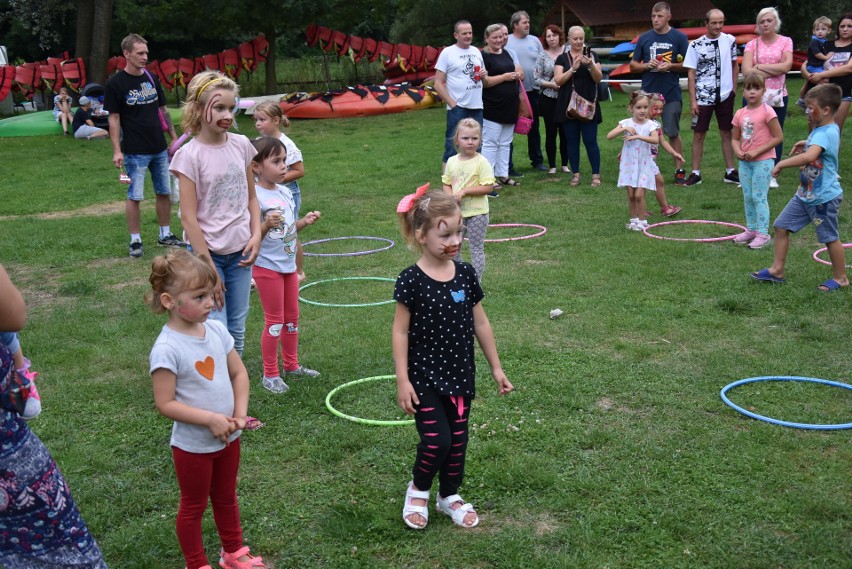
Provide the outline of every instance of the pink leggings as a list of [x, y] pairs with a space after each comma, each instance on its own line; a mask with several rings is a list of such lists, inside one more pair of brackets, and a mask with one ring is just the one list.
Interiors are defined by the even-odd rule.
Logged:
[[194, 569], [208, 565], [202, 539], [202, 518], [209, 500], [212, 504], [214, 519], [222, 546], [226, 552], [235, 552], [243, 546], [239, 509], [236, 493], [236, 482], [240, 459], [240, 439], [238, 438], [222, 450], [206, 454], [191, 453], [172, 446], [174, 464], [180, 491], [180, 503], [176, 521], [176, 532], [188, 569]]
[[282, 273], [259, 267], [253, 266], [253, 275], [264, 312], [265, 325], [261, 337], [261, 350], [265, 377], [276, 377], [280, 375], [278, 364], [278, 355], [279, 343], [285, 370], [294, 370], [299, 367], [298, 354], [298, 330], [299, 316], [298, 293], [298, 277], [296, 273]]

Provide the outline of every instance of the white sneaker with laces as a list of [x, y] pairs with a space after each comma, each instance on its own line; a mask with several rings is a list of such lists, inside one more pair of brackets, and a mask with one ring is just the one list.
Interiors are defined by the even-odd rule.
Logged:
[[779, 188], [779, 185], [776, 178], [771, 176], [769, 186], [771, 188]]

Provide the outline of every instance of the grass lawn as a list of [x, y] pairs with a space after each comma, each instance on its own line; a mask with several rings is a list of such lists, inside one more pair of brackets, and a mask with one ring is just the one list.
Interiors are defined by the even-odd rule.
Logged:
[[[418, 437], [412, 426], [363, 426], [331, 415], [323, 403], [329, 390], [353, 379], [394, 373], [390, 340], [393, 305], [347, 309], [302, 304], [300, 360], [323, 374], [319, 379], [292, 383], [286, 395], [273, 395], [260, 387], [262, 311], [253, 296], [244, 359], [253, 381], [249, 411], [267, 426], [244, 435], [239, 493], [246, 543], [277, 567], [739, 567], [849, 567], [852, 556], [851, 431], [799, 431], [749, 419], [722, 404], [718, 391], [733, 380], [764, 375], [805, 375], [850, 383], [850, 291], [821, 294], [815, 289], [831, 271], [810, 258], [819, 246], [812, 227], [793, 237], [785, 286], [761, 285], [748, 274], [771, 264], [772, 248], [752, 251], [731, 244], [661, 241], [624, 229], [628, 218], [624, 191], [616, 188], [618, 143], [603, 136], [626, 114], [623, 94], [602, 105], [603, 187], [591, 188], [587, 161], [582, 186], [569, 188], [567, 175], [552, 177], [528, 169], [525, 138], [516, 137], [515, 162], [527, 175], [491, 203], [491, 223], [532, 223], [548, 227], [541, 238], [488, 245], [484, 302], [514, 394], [498, 397], [482, 356], [463, 494], [480, 511], [481, 526], [467, 532], [434, 511], [427, 531], [408, 531], [399, 516]], [[39, 373], [44, 412], [31, 426], [51, 450], [111, 568], [183, 567], [174, 529], [178, 495], [168, 444], [171, 424], [155, 411], [148, 372], [148, 353], [164, 321], [141, 303], [155, 247], [156, 223], [151, 198], [143, 206], [144, 260], [128, 259], [123, 197], [108, 143], [49, 137], [1, 139], [0, 259], [29, 302], [29, 320], [21, 341]], [[303, 240], [356, 235], [394, 239], [397, 246], [371, 256], [306, 258], [309, 280], [362, 276], [392, 278], [417, 259], [401, 242], [394, 211], [399, 198], [427, 180], [438, 187], [445, 111], [436, 109], [367, 119], [294, 122], [289, 134], [304, 152], [303, 211], [319, 209], [324, 217], [304, 232]], [[733, 401], [758, 413], [796, 422], [843, 423], [852, 422], [852, 392], [822, 385], [772, 383], [747, 385], [729, 393]], [[685, 207], [678, 218], [744, 222], [741, 190], [722, 183], [723, 167], [715, 125], [706, 139], [702, 186], [667, 189], [670, 202]], [[401, 419], [392, 380], [364, 384], [339, 392], [333, 404], [344, 413], [376, 419]], [[391, 298], [392, 282], [338, 281], [307, 288], [305, 298], [330, 303], [374, 302]], [[787, 169], [769, 196], [773, 220], [794, 192], [798, 173]], [[708, 225], [678, 225], [659, 229], [668, 236], [712, 237], [730, 230]], [[803, 113], [792, 104], [784, 133], [787, 150], [807, 133]], [[368, 241], [337, 241], [312, 247], [315, 252], [349, 251], [374, 246]], [[204, 524], [205, 542], [215, 567], [218, 539], [209, 513]], [[852, 152], [845, 134], [840, 169], [846, 183]], [[852, 242], [849, 206], [841, 209], [841, 236]], [[525, 229], [492, 229], [489, 238], [522, 235]], [[659, 161], [668, 180], [674, 171], [667, 155]], [[692, 143], [686, 115], [683, 120], [687, 158]], [[254, 136], [253, 122], [243, 118], [240, 132]], [[549, 310], [559, 307], [565, 315], [551, 321]], [[652, 222], [662, 220], [651, 196]]]

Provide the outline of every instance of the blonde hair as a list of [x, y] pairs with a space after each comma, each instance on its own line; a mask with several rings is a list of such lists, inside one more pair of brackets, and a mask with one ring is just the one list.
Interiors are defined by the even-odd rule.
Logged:
[[194, 76], [187, 87], [186, 99], [182, 106], [181, 129], [196, 136], [200, 130], [204, 108], [212, 95], [217, 89], [231, 90], [235, 96], [239, 94], [239, 86], [230, 78], [218, 71], [212, 70], [207, 70]]
[[290, 121], [281, 108], [275, 101], [265, 101], [258, 104], [255, 108], [254, 113], [256, 114], [261, 113], [272, 119], [279, 118], [279, 125], [286, 127], [290, 127]]
[[218, 275], [205, 256], [195, 256], [183, 249], [176, 249], [153, 259], [149, 281], [152, 288], [145, 293], [144, 299], [154, 313], [160, 314], [166, 311], [160, 300], [160, 294], [167, 293], [175, 296], [186, 290], [215, 287]]
[[461, 211], [454, 197], [442, 191], [433, 190], [425, 193], [414, 201], [410, 209], [406, 212], [399, 213], [401, 233], [410, 249], [420, 251], [422, 247], [418, 240], [419, 234], [427, 232], [434, 227], [436, 219], [461, 215]]
[[822, 25], [828, 27], [830, 32], [832, 27], [832, 20], [826, 16], [822, 16], [815, 19], [812, 29], [815, 30], [818, 25]]
[[479, 134], [481, 139], [482, 134], [480, 125], [475, 119], [471, 118], [464, 118], [457, 123], [453, 136], [453, 143], [457, 151], [459, 146], [458, 139], [459, 135], [462, 128], [468, 128], [476, 130]]
[[[776, 20], [774, 32], [777, 33], [781, 30], [781, 21], [780, 16], [776, 8], [772, 7], [767, 7], [760, 10], [757, 15], [756, 19], [756, 23], [759, 22], [762, 17], [768, 14], [772, 14]], [[756, 25], [755, 33], [759, 34], [759, 30]]]

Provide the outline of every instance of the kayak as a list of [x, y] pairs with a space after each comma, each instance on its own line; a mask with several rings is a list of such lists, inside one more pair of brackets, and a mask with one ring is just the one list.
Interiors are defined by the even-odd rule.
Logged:
[[347, 118], [396, 113], [432, 107], [439, 103], [439, 99], [432, 89], [420, 87], [415, 87], [405, 84], [375, 85], [349, 87], [345, 90], [331, 91], [323, 93], [298, 93], [283, 100], [279, 103], [284, 113], [291, 119], [308, 119]]

